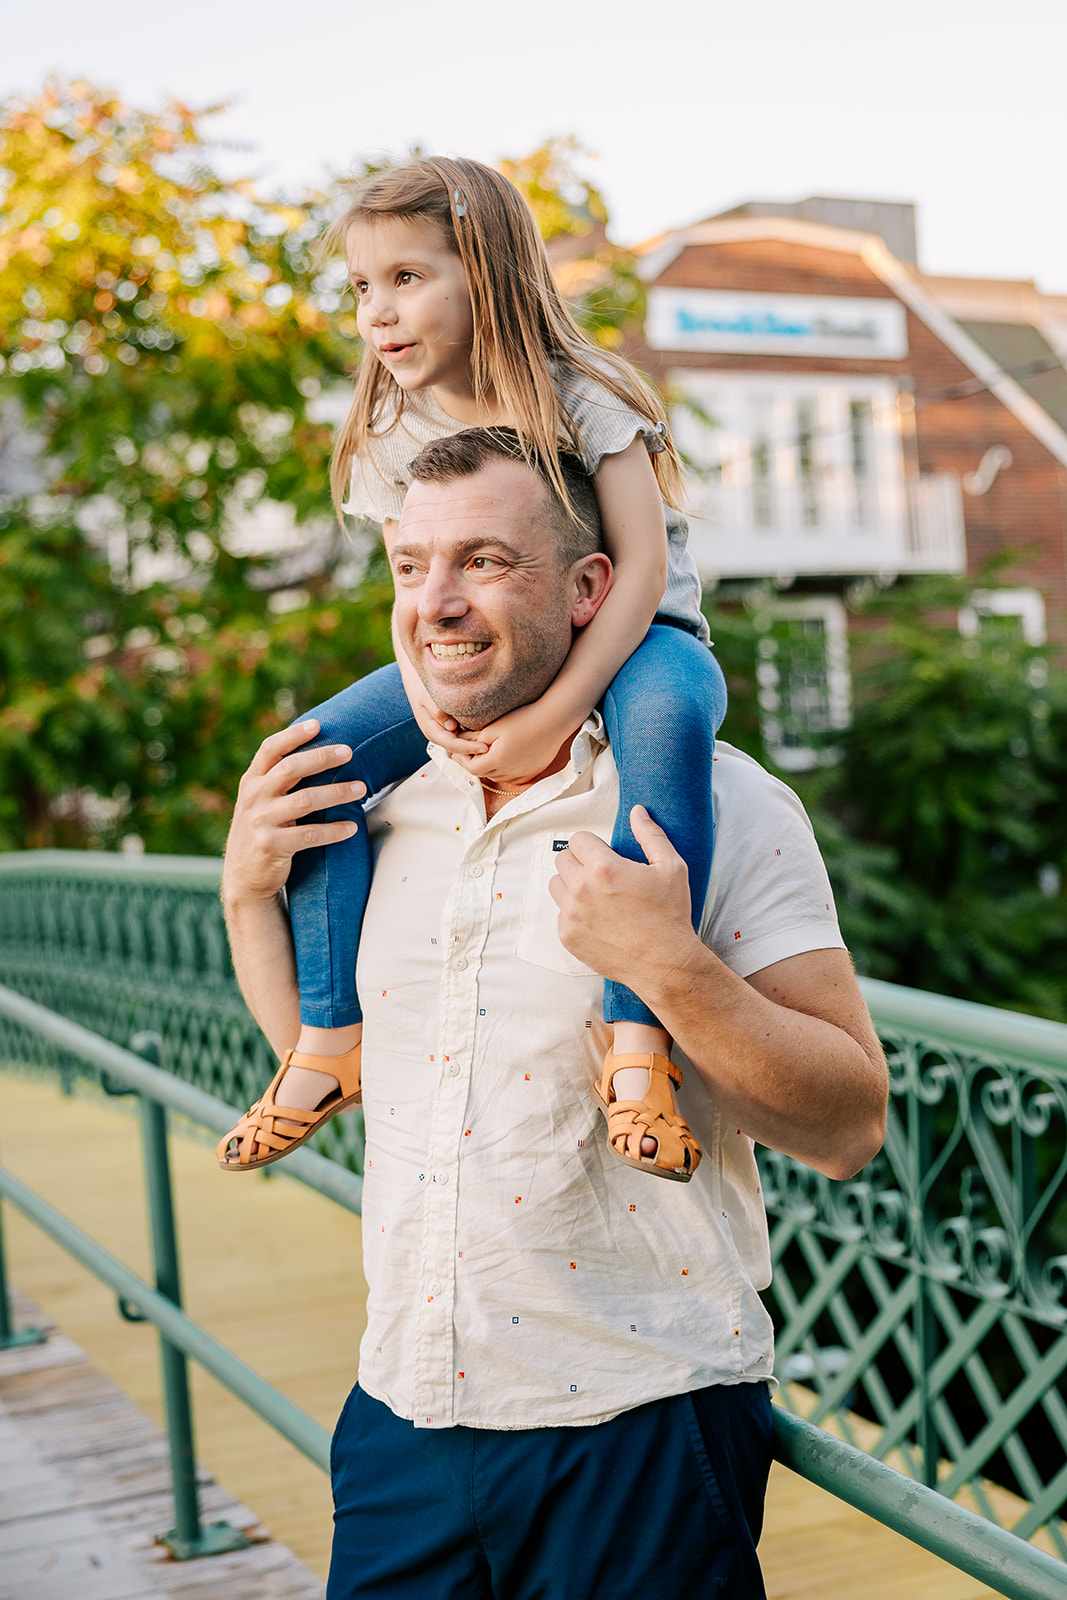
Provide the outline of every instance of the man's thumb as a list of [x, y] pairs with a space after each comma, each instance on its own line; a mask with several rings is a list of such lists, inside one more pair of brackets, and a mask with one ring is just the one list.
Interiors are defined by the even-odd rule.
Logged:
[[677, 853], [663, 829], [654, 821], [643, 806], [637, 805], [630, 810], [630, 821], [632, 830], [650, 865], [665, 862], [675, 857]]

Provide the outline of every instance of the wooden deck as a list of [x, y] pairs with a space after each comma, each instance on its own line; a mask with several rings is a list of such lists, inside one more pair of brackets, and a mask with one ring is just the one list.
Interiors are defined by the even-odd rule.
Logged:
[[[55, 1330], [44, 1345], [0, 1352], [0, 1600], [147, 1600], [160, 1595], [185, 1600], [322, 1600], [323, 1584], [297, 1557], [270, 1537], [256, 1517], [204, 1474], [200, 1490], [203, 1523], [225, 1522], [253, 1541], [247, 1549], [186, 1563], [174, 1562], [155, 1537], [173, 1521], [167, 1439], [112, 1381], [94, 1370], [76, 1344]], [[20, 1326], [47, 1326], [38, 1308], [19, 1295], [15, 1312]]]
[[[187, 1310], [208, 1329], [324, 1426], [331, 1427], [354, 1377], [364, 1311], [358, 1220], [278, 1172], [233, 1178], [218, 1171], [207, 1140], [186, 1134], [171, 1141]], [[142, 1275], [148, 1275], [139, 1130], [133, 1101], [85, 1094], [65, 1098], [50, 1081], [0, 1072], [0, 1156], [6, 1166]], [[760, 1554], [771, 1600], [987, 1600], [989, 1590], [784, 1469], [774, 1467]], [[194, 1366], [193, 1372], [197, 1457], [214, 1478], [264, 1525], [320, 1578], [326, 1576], [330, 1531], [329, 1491], [325, 1476]], [[152, 1327], [122, 1322], [109, 1292], [7, 1205], [3, 1213], [10, 1276], [67, 1335], [46, 1347], [66, 1360], [75, 1339], [103, 1379], [111, 1379], [157, 1424], [161, 1418], [157, 1338]], [[240, 1558], [218, 1557], [167, 1568], [167, 1591], [183, 1600], [258, 1600], [259, 1595], [304, 1600], [319, 1589], [250, 1588], [222, 1570], [216, 1588], [184, 1588], [170, 1578]], [[153, 1494], [126, 1485], [137, 1541], [169, 1527], [170, 1508], [160, 1486], [160, 1437], [154, 1433]], [[40, 1600], [140, 1600], [159, 1591], [161, 1567], [141, 1589], [67, 1586], [41, 1593]], [[14, 1522], [36, 1517], [51, 1493], [44, 1475], [38, 1489], [27, 1479]], [[0, 1520], [0, 1600], [38, 1600], [37, 1591], [12, 1586], [6, 1571], [6, 1523]], [[1, 1356], [21, 1374], [35, 1371], [32, 1351]], [[0, 1465], [11, 1441], [0, 1413]], [[109, 1516], [122, 1520], [123, 1494], [117, 1491]], [[263, 1544], [251, 1553], [262, 1564], [277, 1546]], [[209, 1517], [231, 1516], [210, 1499]], [[9, 1399], [0, 1367], [0, 1401]], [[128, 1415], [118, 1428], [138, 1432]]]

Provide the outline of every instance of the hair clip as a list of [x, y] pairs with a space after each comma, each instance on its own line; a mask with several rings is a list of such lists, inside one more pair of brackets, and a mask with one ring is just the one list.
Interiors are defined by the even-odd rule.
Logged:
[[457, 217], [462, 218], [465, 214], [465, 207], [461, 202], [460, 192], [457, 187], [454, 191], [453, 198], [455, 209], [455, 213]]

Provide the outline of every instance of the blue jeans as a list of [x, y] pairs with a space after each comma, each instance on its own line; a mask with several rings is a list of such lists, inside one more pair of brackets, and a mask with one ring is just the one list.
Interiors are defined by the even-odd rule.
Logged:
[[[726, 688], [721, 669], [711, 651], [686, 629], [654, 623], [640, 646], [622, 667], [603, 698], [603, 716], [619, 775], [620, 800], [611, 847], [624, 858], [641, 863], [646, 859], [629, 826], [631, 807], [642, 804], [670, 839], [688, 867], [692, 921], [699, 930], [713, 857], [714, 827], [711, 780], [714, 740], [726, 711]], [[605, 984], [604, 1019], [608, 1022], [626, 1021], [660, 1026], [653, 1012], [627, 987], [610, 981]]]
[[[620, 776], [620, 805], [611, 843], [616, 851], [630, 860], [645, 860], [628, 824], [631, 807], [642, 803], [663, 829], [688, 866], [693, 920], [698, 927], [707, 889], [713, 846], [711, 772], [714, 738], [725, 711], [726, 691], [721, 671], [711, 652], [687, 629], [655, 624], [611, 684], [603, 703], [605, 722]], [[337, 1028], [363, 1020], [355, 988], [355, 961], [371, 878], [372, 856], [360, 802], [319, 812], [312, 820], [356, 820], [359, 831], [348, 841], [296, 853], [289, 875], [288, 895], [299, 985], [301, 1022], [311, 1026]], [[306, 782], [314, 786], [361, 778], [370, 795], [414, 773], [426, 760], [426, 741], [412, 716], [397, 665], [388, 666], [353, 684], [308, 714], [318, 719], [321, 731], [308, 748], [345, 742], [353, 749], [351, 760]], [[638, 997], [620, 984], [605, 985], [605, 1021], [658, 1022]]]
[[[347, 841], [297, 852], [292, 861], [287, 890], [299, 985], [301, 1022], [314, 1027], [337, 1028], [362, 1021], [355, 985], [355, 963], [372, 874], [372, 854], [362, 803], [353, 802], [315, 814], [311, 821], [357, 821], [359, 830]], [[416, 772], [426, 761], [427, 741], [414, 720], [398, 667], [394, 663], [355, 682], [308, 714], [320, 722], [320, 733], [306, 748], [343, 743], [353, 748], [350, 761], [306, 780], [305, 787], [359, 779], [366, 784], [368, 797]]]
[[767, 1600], [756, 1554], [771, 1456], [771, 1406], [764, 1382], [707, 1388], [642, 1405], [597, 1425], [508, 1430], [466, 1428], [417, 1429], [356, 1387], [337, 1424], [331, 1452], [336, 1527], [326, 1600], [631, 1600]]

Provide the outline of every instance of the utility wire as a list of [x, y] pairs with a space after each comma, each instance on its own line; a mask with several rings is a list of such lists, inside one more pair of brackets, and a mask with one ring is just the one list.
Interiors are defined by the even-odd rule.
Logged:
[[[915, 398], [916, 409], [949, 400], [968, 397], [974, 394], [991, 388], [991, 381], [975, 377], [958, 384]], [[1067, 372], [1067, 363], [1057, 354], [1050, 350], [1049, 354], [1020, 367], [999, 369], [996, 378], [1005, 377], [1020, 380], [1059, 368]]]

